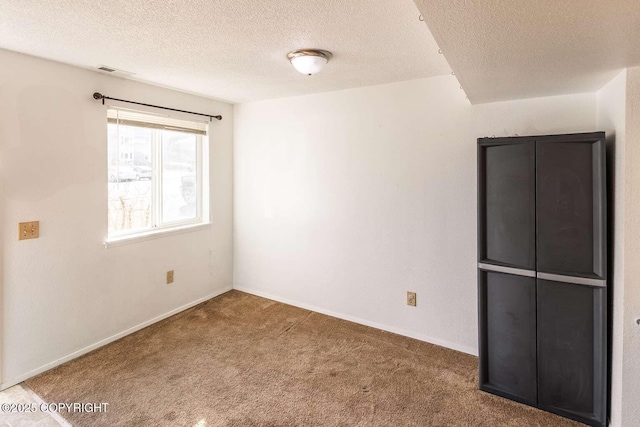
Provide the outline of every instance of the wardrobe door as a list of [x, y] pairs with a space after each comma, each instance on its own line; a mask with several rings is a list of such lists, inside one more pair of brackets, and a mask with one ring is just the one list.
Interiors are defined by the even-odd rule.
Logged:
[[604, 133], [543, 137], [537, 141], [537, 249], [538, 399], [541, 408], [594, 425], [604, 425], [606, 420], [607, 393], [606, 268], [606, 206]]
[[604, 133], [573, 136], [567, 136], [567, 142], [560, 137], [551, 138], [537, 142], [537, 271], [547, 273], [604, 279], [606, 274], [606, 230], [605, 158]]
[[536, 282], [535, 278], [484, 270], [479, 270], [480, 363], [480, 389], [530, 404], [536, 404], [536, 398]]
[[539, 407], [596, 426], [606, 424], [606, 288], [580, 285], [537, 279], [537, 310], [538, 402]]
[[536, 257], [535, 236], [535, 146], [534, 140], [518, 139], [484, 139], [479, 140], [478, 157], [479, 166], [478, 189], [479, 214], [478, 223], [478, 254], [479, 262], [535, 270]]
[[536, 380], [535, 259], [535, 141], [522, 138], [483, 138], [478, 141], [478, 231], [479, 303], [480, 389], [530, 404], [536, 404]]

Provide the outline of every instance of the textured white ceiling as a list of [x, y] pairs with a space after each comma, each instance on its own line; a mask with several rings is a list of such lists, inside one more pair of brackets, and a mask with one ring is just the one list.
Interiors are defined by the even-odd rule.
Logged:
[[[0, 0], [0, 47], [88, 68], [106, 65], [135, 73], [136, 79], [229, 101], [238, 102], [335, 90], [448, 74], [450, 69], [424, 23], [419, 21], [419, 12], [412, 0], [114, 0], [107, 1], [72, 0]], [[320, 48], [332, 51], [334, 56], [323, 72], [311, 77], [298, 74], [285, 58], [287, 52], [302, 48]]]
[[475, 103], [594, 91], [600, 89], [624, 67], [640, 65], [640, 0], [472, 0], [415, 0], [429, 27], [470, 100]]

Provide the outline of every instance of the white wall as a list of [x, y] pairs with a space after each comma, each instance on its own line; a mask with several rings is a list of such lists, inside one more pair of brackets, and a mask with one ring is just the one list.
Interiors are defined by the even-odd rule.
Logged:
[[[233, 109], [231, 105], [18, 54], [0, 50], [0, 212], [2, 311], [2, 381], [4, 386], [29, 376], [86, 347], [195, 301], [220, 293], [232, 286], [232, 179]], [[211, 125], [211, 149], [212, 225], [209, 229], [106, 249], [101, 245], [107, 234], [106, 131], [106, 113], [101, 103], [91, 98], [96, 90], [110, 96], [183, 109], [224, 115], [224, 120]], [[17, 241], [17, 222], [40, 220], [40, 239]], [[165, 271], [175, 269], [175, 284], [165, 285]]]
[[[471, 106], [451, 75], [427, 79], [307, 96], [236, 105], [235, 112], [234, 169], [235, 182], [234, 263], [234, 287], [471, 353], [477, 354], [476, 227], [476, 137], [488, 136], [527, 135], [596, 131], [596, 94], [585, 94]], [[417, 291], [417, 308], [405, 305], [405, 291]]]
[[626, 69], [597, 93], [597, 117], [598, 129], [607, 132], [607, 148], [609, 204], [609, 233], [613, 239], [613, 245], [609, 251], [610, 286], [614, 292], [608, 295], [612, 298], [613, 308], [611, 319], [613, 325], [612, 329], [611, 386], [611, 425], [620, 426], [622, 422], [622, 390], [623, 368], [624, 282], [624, 244], [625, 240], [624, 227], [624, 205], [625, 187], [624, 178], [625, 164], [626, 78]]
[[624, 210], [626, 239], [624, 243], [625, 270], [624, 281], [625, 285], [624, 304], [624, 328], [623, 393], [622, 400], [623, 426], [637, 426], [640, 422], [640, 327], [635, 322], [640, 316], [640, 238], [640, 165], [640, 67], [627, 69], [625, 165], [624, 173], [625, 185], [625, 199]]

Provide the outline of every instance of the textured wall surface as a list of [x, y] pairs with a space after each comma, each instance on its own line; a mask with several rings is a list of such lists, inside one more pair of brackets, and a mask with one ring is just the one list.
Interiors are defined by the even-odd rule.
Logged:
[[[477, 353], [476, 240], [476, 137], [595, 131], [596, 122], [596, 94], [567, 96], [471, 106], [452, 75], [324, 94], [244, 104], [235, 106], [234, 183], [234, 287], [472, 353]], [[405, 304], [405, 291], [417, 291], [417, 308]]]
[[597, 93], [597, 117], [598, 129], [607, 132], [608, 193], [609, 201], [608, 219], [609, 223], [609, 238], [613, 240], [613, 245], [609, 247], [609, 287], [613, 286], [613, 293], [609, 293], [613, 303], [612, 323], [613, 341], [611, 368], [612, 381], [611, 386], [611, 426], [620, 426], [622, 421], [623, 352], [624, 302], [624, 276], [625, 256], [624, 251], [625, 241], [624, 222], [625, 184], [624, 180], [625, 170], [626, 96], [626, 71], [624, 71]]
[[[232, 283], [232, 158], [233, 109], [231, 105], [138, 83], [6, 51], [0, 51], [0, 228], [3, 303], [2, 308], [2, 383], [7, 384], [86, 347], [168, 312], [229, 287]], [[224, 115], [224, 120], [211, 124], [211, 150], [212, 224], [208, 229], [105, 249], [102, 244], [107, 234], [107, 165], [106, 112], [101, 103], [91, 98], [94, 91], [121, 98], [184, 109]], [[17, 241], [17, 222], [40, 220], [40, 239]], [[165, 285], [165, 271], [175, 269], [176, 279], [174, 285]]]
[[640, 319], [640, 238], [640, 185], [640, 103], [640, 67], [627, 69], [627, 93], [626, 97], [627, 109], [626, 115], [625, 190], [625, 280], [624, 348], [623, 397], [622, 401], [623, 413], [623, 426], [628, 427], [637, 426], [640, 418], [640, 326], [636, 324], [636, 319]]
[[637, 0], [602, 1], [598, 0], [565, 1], [549, 0], [523, 1], [488, 0], [415, 0], [436, 41], [442, 49], [450, 65], [473, 103], [597, 91], [626, 67], [640, 65], [640, 45], [636, 39], [640, 25], [640, 8]]
[[[69, 0], [16, 2], [11, 0], [0, 0], [0, 47], [94, 69], [103, 64], [135, 73], [135, 78], [235, 102], [312, 93], [448, 74], [450, 69], [425, 24], [419, 20], [419, 12], [412, 0], [306, 0], [272, 0], [265, 2], [250, 0], [195, 0], [187, 1], [112, 0], [108, 2]], [[285, 57], [289, 51], [304, 48], [320, 48], [332, 51], [335, 56], [323, 72], [310, 78], [296, 72]]]

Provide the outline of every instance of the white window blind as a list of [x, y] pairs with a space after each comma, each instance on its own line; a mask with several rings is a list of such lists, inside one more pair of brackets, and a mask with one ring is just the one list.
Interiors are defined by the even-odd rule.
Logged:
[[121, 109], [108, 109], [107, 112], [108, 123], [149, 128], [161, 129], [201, 135], [207, 135], [207, 124], [199, 122], [183, 120], [165, 116], [153, 115], [146, 113], [142, 113]]

